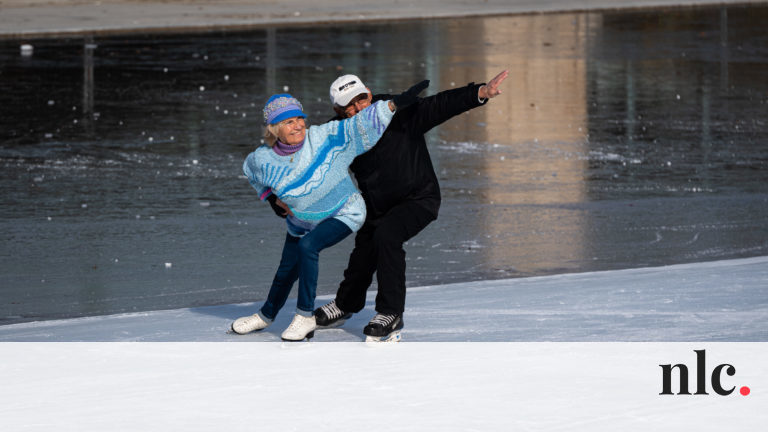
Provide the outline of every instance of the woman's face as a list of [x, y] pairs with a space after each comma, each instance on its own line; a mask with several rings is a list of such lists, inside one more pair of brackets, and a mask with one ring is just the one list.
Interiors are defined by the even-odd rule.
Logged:
[[304, 140], [306, 133], [306, 124], [304, 118], [300, 117], [294, 117], [281, 121], [278, 125], [278, 138], [282, 143], [290, 145], [298, 145]]

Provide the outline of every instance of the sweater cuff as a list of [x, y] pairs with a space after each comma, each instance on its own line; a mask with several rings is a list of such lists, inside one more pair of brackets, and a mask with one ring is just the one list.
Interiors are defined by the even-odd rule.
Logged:
[[268, 189], [264, 190], [260, 196], [260, 200], [262, 201], [266, 201], [269, 196], [273, 195], [271, 188], [266, 188]]

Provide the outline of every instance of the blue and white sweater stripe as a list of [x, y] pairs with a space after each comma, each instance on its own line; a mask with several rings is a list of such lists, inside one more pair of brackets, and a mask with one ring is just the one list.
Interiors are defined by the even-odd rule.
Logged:
[[302, 149], [289, 156], [280, 156], [269, 146], [261, 146], [247, 156], [243, 166], [244, 173], [263, 201], [272, 193], [291, 208], [294, 215], [286, 218], [289, 234], [301, 237], [324, 220], [332, 216], [343, 222], [354, 232], [360, 229], [366, 217], [365, 204], [347, 169], [356, 156], [372, 148], [383, 134], [394, 114], [390, 111], [387, 101], [380, 101], [367, 108], [354, 117], [308, 128]]

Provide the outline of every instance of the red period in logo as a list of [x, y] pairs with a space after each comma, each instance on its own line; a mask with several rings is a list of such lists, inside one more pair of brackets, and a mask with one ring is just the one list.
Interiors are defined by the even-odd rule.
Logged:
[[746, 396], [750, 394], [750, 388], [746, 386], [743, 386], [740, 390], [741, 395]]

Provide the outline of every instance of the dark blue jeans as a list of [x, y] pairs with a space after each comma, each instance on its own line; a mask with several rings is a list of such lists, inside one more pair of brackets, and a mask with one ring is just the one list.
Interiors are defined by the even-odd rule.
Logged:
[[319, 251], [334, 245], [350, 235], [352, 231], [346, 224], [334, 218], [330, 218], [322, 222], [307, 234], [300, 238], [287, 234], [282, 253], [282, 257], [271, 287], [267, 300], [261, 309], [261, 315], [270, 320], [274, 320], [277, 314], [284, 305], [295, 281], [299, 279], [299, 289], [297, 303], [297, 313], [310, 317], [314, 309], [318, 272]]

